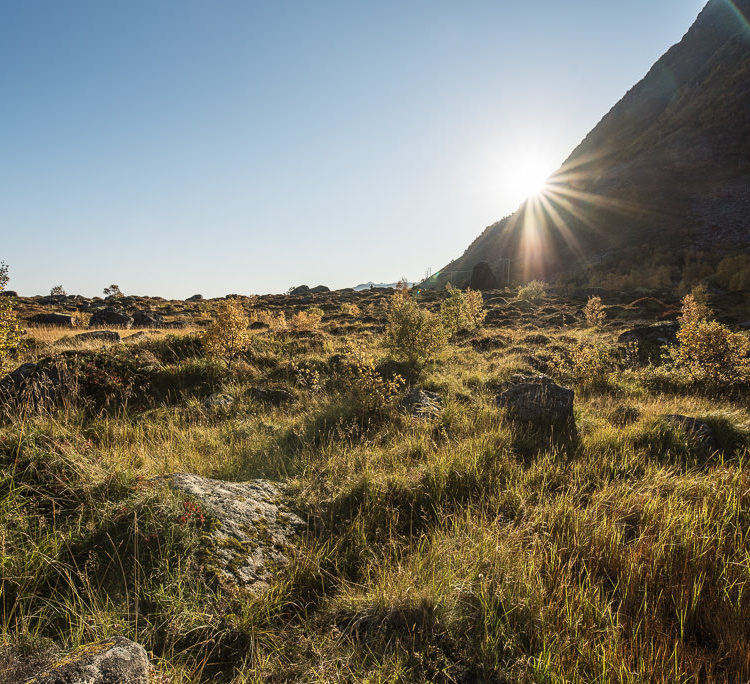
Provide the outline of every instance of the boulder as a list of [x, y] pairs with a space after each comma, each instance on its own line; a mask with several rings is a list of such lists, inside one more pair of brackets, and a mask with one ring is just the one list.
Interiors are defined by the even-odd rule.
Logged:
[[211, 409], [220, 408], [226, 408], [231, 407], [234, 403], [234, 398], [228, 394], [216, 393], [205, 398], [203, 402], [204, 407]]
[[254, 321], [249, 325], [249, 329], [253, 330], [266, 329], [270, 327], [269, 324], [262, 321]]
[[290, 290], [289, 294], [295, 296], [306, 294], [310, 292], [309, 286], [305, 285], [295, 287]]
[[633, 342], [659, 345], [676, 343], [676, 335], [679, 329], [679, 323], [675, 322], [670, 322], [653, 325], [637, 327], [622, 333], [618, 338], [618, 342], [623, 343]]
[[1, 291], [0, 292], [0, 297], [14, 297], [14, 298], [18, 297], [18, 295], [16, 291], [8, 290], [3, 290]]
[[529, 380], [524, 379], [512, 385], [495, 398], [498, 405], [505, 408], [512, 417], [520, 421], [547, 424], [559, 424], [574, 425], [573, 407], [574, 403], [574, 393], [571, 389], [560, 387], [544, 375], [537, 378]]
[[750, 320], [749, 320], [739, 324], [739, 327], [744, 330], [750, 330]]
[[133, 324], [139, 327], [143, 327], [158, 328], [163, 326], [164, 322], [163, 318], [160, 314], [148, 311], [140, 311], [140, 310], [133, 313]]
[[276, 569], [287, 564], [289, 551], [295, 538], [305, 527], [303, 520], [289, 510], [283, 499], [283, 488], [265, 479], [239, 483], [210, 479], [187, 473], [178, 473], [167, 477], [169, 485], [199, 506], [201, 511], [208, 519], [203, 537], [205, 566], [228, 583], [256, 592], [266, 589]]
[[63, 367], [56, 365], [52, 359], [45, 359], [40, 362], [29, 362], [23, 364], [7, 375], [0, 379], [0, 402], [7, 401], [14, 405], [25, 402], [36, 407], [43, 403], [59, 398], [64, 388], [66, 375]]
[[442, 411], [443, 405], [443, 401], [439, 394], [415, 387], [408, 391], [401, 401], [401, 406], [410, 414], [419, 417], [437, 416]]
[[200, 294], [195, 294], [187, 299], [186, 301], [191, 302], [195, 302], [202, 301], [204, 297]]
[[469, 286], [475, 290], [490, 290], [497, 289], [498, 285], [497, 279], [490, 265], [486, 261], [481, 261], [475, 265], [472, 271]]
[[133, 318], [122, 310], [115, 307], [107, 307], [94, 312], [89, 323], [90, 327], [118, 326], [126, 328], [131, 328], [133, 324]]
[[282, 388], [273, 388], [258, 387], [250, 389], [249, 396], [253, 399], [260, 402], [271, 404], [277, 406], [286, 403], [291, 402], [294, 398], [293, 394], [287, 390]]
[[121, 337], [119, 333], [115, 331], [92, 331], [88, 332], [82, 333], [76, 335], [71, 338], [67, 337], [64, 339], [68, 340], [72, 339], [72, 341], [79, 343], [94, 341], [99, 341], [103, 342], [116, 343], [121, 341]]
[[150, 664], [145, 649], [140, 645], [124, 637], [116, 636], [99, 642], [85, 645], [78, 648], [26, 682], [26, 684], [148, 684]]
[[319, 286], [314, 287], [309, 290], [310, 292], [315, 294], [322, 293], [330, 292], [330, 288], [327, 288], [329, 287], [323, 285], [319, 285]]
[[712, 451], [716, 449], [716, 444], [714, 434], [712, 428], [704, 421], [699, 419], [678, 414], [667, 414], [661, 417], [666, 422], [671, 425], [680, 428], [688, 435], [688, 437], [696, 442], [698, 446], [708, 451]]
[[41, 313], [43, 314], [38, 314], [28, 319], [28, 322], [38, 325], [45, 325], [61, 327], [73, 327], [73, 318], [70, 314], [50, 313]]

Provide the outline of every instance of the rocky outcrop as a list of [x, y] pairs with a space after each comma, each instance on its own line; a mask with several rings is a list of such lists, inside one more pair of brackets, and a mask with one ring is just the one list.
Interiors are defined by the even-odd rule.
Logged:
[[545, 376], [540, 376], [536, 379], [520, 381], [512, 385], [496, 397], [497, 404], [506, 409], [511, 417], [519, 421], [543, 424], [554, 424], [570, 426], [574, 426], [574, 394], [573, 390], [561, 387]]
[[133, 318], [128, 314], [122, 310], [115, 307], [108, 307], [94, 312], [90, 320], [89, 327], [117, 326], [125, 328], [130, 328], [133, 324]]
[[310, 294], [310, 288], [306, 285], [301, 285], [291, 289], [289, 293], [290, 295], [295, 296], [306, 294]]
[[490, 265], [487, 262], [483, 261], [478, 263], [473, 267], [469, 284], [472, 290], [492, 290], [498, 287], [497, 279]]
[[117, 636], [106, 640], [82, 646], [56, 662], [52, 666], [28, 680], [25, 684], [148, 684], [150, 664], [145, 649], [140, 645], [123, 637]]
[[283, 488], [265, 479], [239, 483], [210, 479], [186, 473], [178, 473], [167, 478], [169, 485], [199, 506], [207, 519], [207, 530], [203, 538], [203, 564], [225, 581], [237, 586], [257, 592], [267, 588], [276, 571], [288, 563], [288, 555], [295, 538], [305, 527], [303, 520], [293, 513], [284, 502]]
[[[72, 337], [72, 342], [81, 343], [95, 341], [111, 343], [117, 343], [121, 341], [121, 337], [118, 332], [106, 330], [107, 331], [92, 331], [78, 334]], [[71, 338], [65, 337], [66, 340]]]
[[330, 288], [326, 286], [322, 285], [318, 285], [318, 286], [311, 288], [310, 291], [311, 293], [316, 294], [326, 293], [330, 292]]
[[160, 314], [148, 311], [137, 311], [133, 313], [133, 324], [139, 327], [145, 327], [158, 328], [163, 326], [164, 322], [163, 318]]
[[200, 294], [195, 294], [187, 299], [186, 301], [191, 302], [198, 302], [203, 300], [203, 296]]
[[73, 327], [74, 324], [72, 316], [68, 314], [52, 313], [43, 313], [35, 315], [28, 319], [28, 322], [37, 325], [44, 325], [60, 327]]

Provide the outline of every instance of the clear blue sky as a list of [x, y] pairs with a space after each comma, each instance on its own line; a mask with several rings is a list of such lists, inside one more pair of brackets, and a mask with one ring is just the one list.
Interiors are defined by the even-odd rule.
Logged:
[[554, 1], [518, 2], [467, 0], [292, 1], [173, 0], [0, 0], [0, 259], [11, 266], [11, 288], [22, 294], [43, 294], [59, 283], [69, 292], [94, 295], [114, 281], [127, 293], [172, 297], [277, 292], [302, 283], [345, 287], [369, 280], [417, 279], [459, 255], [484, 227], [514, 210], [524, 197], [514, 170], [553, 171], [591, 128], [669, 46], [681, 38], [703, 5], [703, 0]]

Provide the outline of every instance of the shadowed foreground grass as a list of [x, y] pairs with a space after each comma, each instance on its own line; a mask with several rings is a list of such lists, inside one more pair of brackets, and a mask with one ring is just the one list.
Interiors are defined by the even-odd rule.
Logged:
[[[612, 333], [575, 329], [534, 331], [509, 327], [457, 341], [423, 367], [405, 368], [384, 357], [378, 334], [364, 331], [337, 336], [324, 331], [258, 333], [245, 357], [230, 369], [205, 358], [191, 335], [141, 340], [116, 352], [86, 350], [120, 362], [91, 358], [83, 367], [122, 391], [106, 401], [86, 393], [84, 382], [60, 404], [38, 411], [15, 408], [0, 425], [0, 639], [7, 680], [25, 652], [45, 653], [52, 640], [62, 649], [117, 633], [139, 640], [153, 655], [156, 681], [724, 682], [750, 679], [750, 470], [748, 466], [750, 420], [746, 399], [663, 381], [658, 370], [619, 351], [593, 374], [561, 362], [581, 340], [615, 347]], [[183, 502], [152, 477], [183, 470], [226, 479], [289, 478], [296, 507], [311, 523], [305, 539], [267, 594], [256, 598], [221, 585], [198, 565], [200, 522], [185, 513]], [[558, 435], [509, 422], [493, 401], [499, 388], [512, 374], [541, 366], [576, 389], [577, 435]], [[413, 383], [443, 395], [445, 410], [435, 418], [413, 418], [392, 401], [376, 406], [343, 381], [339, 367], [353, 342], [375, 355], [379, 373], [404, 372]], [[659, 418], [669, 412], [704, 418], [714, 428], [718, 449], [707, 453], [684, 432]], [[249, 390], [256, 386], [286, 388], [291, 402], [274, 407], [255, 400]], [[236, 398], [231, 408], [208, 410], [201, 399], [218, 390]], [[114, 380], [130, 373], [147, 380], [135, 387]]]

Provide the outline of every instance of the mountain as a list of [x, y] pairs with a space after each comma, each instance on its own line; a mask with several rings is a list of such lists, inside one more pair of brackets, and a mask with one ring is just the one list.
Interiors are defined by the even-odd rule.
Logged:
[[515, 213], [486, 228], [462, 256], [438, 272], [426, 285], [467, 284], [476, 265], [486, 261], [499, 279], [507, 277], [508, 260], [512, 280], [523, 281], [536, 277], [595, 282], [618, 278], [675, 280], [689, 264], [715, 262], [726, 254], [741, 253], [750, 245], [750, 4], [750, 0], [710, 0], [681, 41], [668, 50], [641, 81], [630, 90], [592, 130], [551, 178], [544, 193], [523, 203]]

